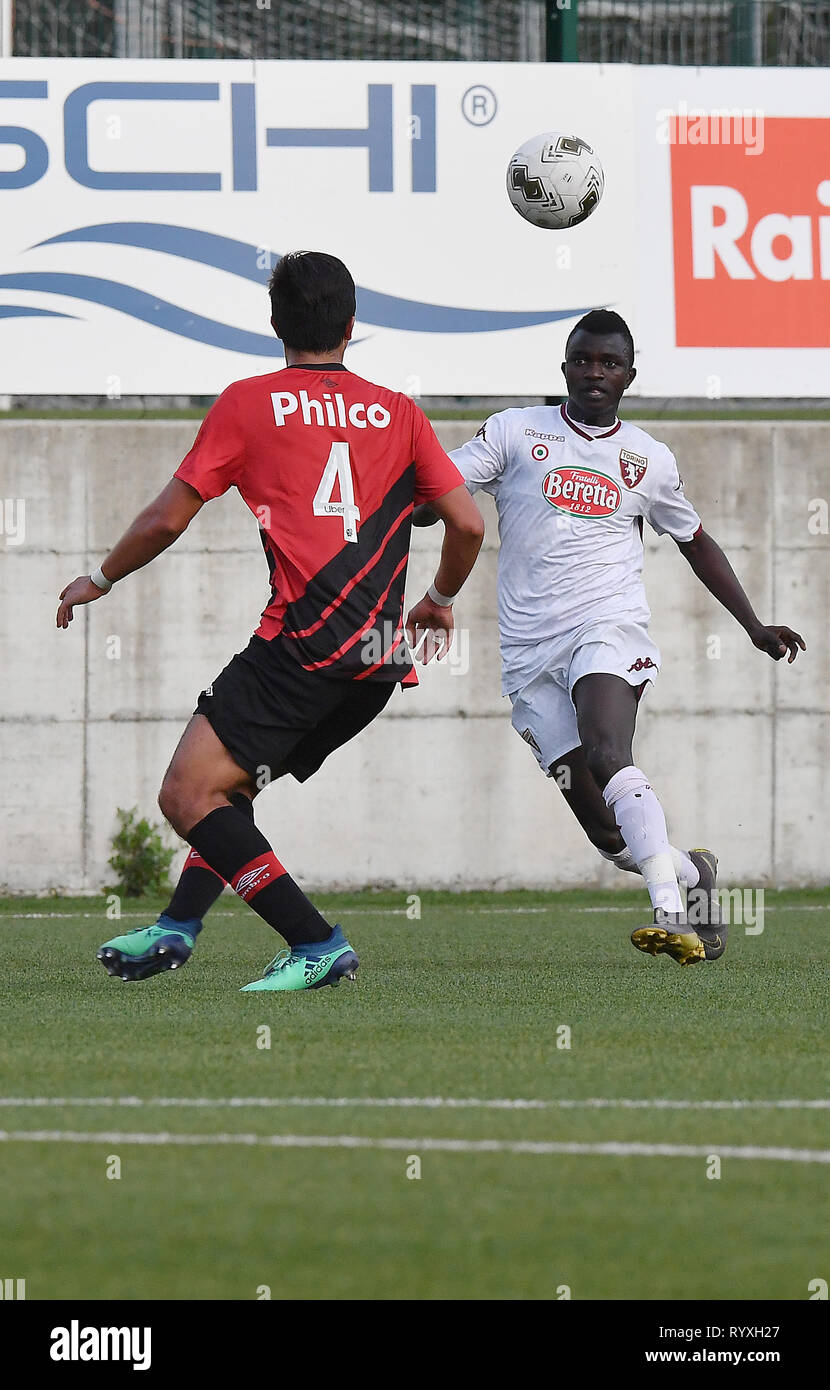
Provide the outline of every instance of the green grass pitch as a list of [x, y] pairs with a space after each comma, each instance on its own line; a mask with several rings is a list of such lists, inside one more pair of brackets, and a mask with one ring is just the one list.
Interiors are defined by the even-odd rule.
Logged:
[[[567, 1287], [573, 1299], [808, 1299], [810, 1280], [828, 1277], [826, 1210], [828, 1138], [826, 1023], [828, 893], [768, 894], [762, 935], [735, 926], [723, 961], [684, 969], [634, 952], [627, 935], [647, 919], [639, 894], [423, 894], [420, 921], [407, 918], [404, 892], [319, 898], [322, 909], [342, 922], [363, 960], [356, 984], [306, 994], [241, 996], [279, 944], [254, 914], [225, 895], [185, 969], [135, 985], [108, 978], [93, 957], [102, 939], [154, 917], [135, 902], [121, 924], [106, 921], [103, 900], [33, 899], [0, 901], [4, 969], [0, 1128], [0, 1276], [25, 1279], [28, 1299], [256, 1299], [265, 1285], [274, 1299], [557, 1299]], [[396, 1098], [546, 1101], [537, 1107], [360, 1105]], [[646, 1145], [643, 1153], [516, 1151], [515, 1144]], [[620, 1100], [755, 1102], [741, 1108], [621, 1107]], [[246, 1098], [346, 1101], [335, 1105], [217, 1105]], [[725, 1149], [772, 1149], [784, 1157], [722, 1156]], [[364, 1146], [304, 1146], [302, 1140], [364, 1140]], [[781, 1100], [824, 1101], [824, 1106], [760, 1106]], [[692, 1154], [661, 1155], [660, 1145], [692, 1146]], [[270, 1049], [257, 1046], [261, 1025], [271, 1027]], [[721, 1156], [720, 1178], [708, 1177], [712, 1155]], [[121, 1160], [121, 1178], [107, 1178], [113, 1155]], [[613, 1102], [601, 1107], [559, 1104], [590, 1099]], [[270, 1136], [296, 1136], [286, 1147], [266, 1143]], [[66, 1105], [15, 1105], [57, 1097]], [[461, 1141], [449, 1152], [425, 1141]], [[159, 1099], [210, 1103], [159, 1106]]]

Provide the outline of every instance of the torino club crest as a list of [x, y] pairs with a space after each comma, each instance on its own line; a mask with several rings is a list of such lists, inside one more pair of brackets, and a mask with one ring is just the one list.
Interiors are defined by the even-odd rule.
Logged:
[[624, 483], [630, 490], [636, 487], [642, 479], [647, 469], [647, 458], [621, 448], [619, 458], [619, 463], [621, 476]]

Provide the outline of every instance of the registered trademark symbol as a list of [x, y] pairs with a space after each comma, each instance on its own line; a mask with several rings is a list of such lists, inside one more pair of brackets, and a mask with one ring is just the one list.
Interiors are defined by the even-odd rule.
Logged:
[[471, 87], [464, 93], [461, 103], [462, 114], [469, 123], [476, 126], [484, 126], [489, 124], [497, 113], [497, 100], [495, 95], [489, 87], [478, 84]]

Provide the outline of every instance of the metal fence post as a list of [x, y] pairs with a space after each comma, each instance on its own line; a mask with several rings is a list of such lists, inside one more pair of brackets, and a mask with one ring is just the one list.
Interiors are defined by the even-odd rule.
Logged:
[[761, 66], [763, 59], [763, 0], [736, 0], [732, 7], [730, 19], [731, 37], [730, 51], [731, 62], [736, 66]]
[[13, 44], [13, 0], [0, 0], [0, 56], [7, 57], [12, 56]]
[[575, 62], [579, 61], [578, 48], [578, 0], [546, 0], [546, 61], [567, 62]]

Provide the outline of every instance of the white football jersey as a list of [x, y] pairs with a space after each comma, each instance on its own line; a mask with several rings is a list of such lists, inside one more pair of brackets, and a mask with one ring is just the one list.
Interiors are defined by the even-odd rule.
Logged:
[[572, 633], [576, 647], [584, 630], [622, 622], [647, 624], [650, 616], [642, 579], [643, 554], [642, 523], [644, 517], [658, 534], [668, 534], [681, 543], [691, 540], [702, 523], [685, 495], [674, 456], [668, 448], [635, 425], [618, 420], [609, 428], [586, 427], [571, 420], [563, 405], [507, 409], [488, 418], [473, 440], [450, 453], [472, 493], [481, 488], [493, 494], [498, 511], [500, 540], [498, 598], [504, 694], [518, 691], [546, 667], [546, 651]]

